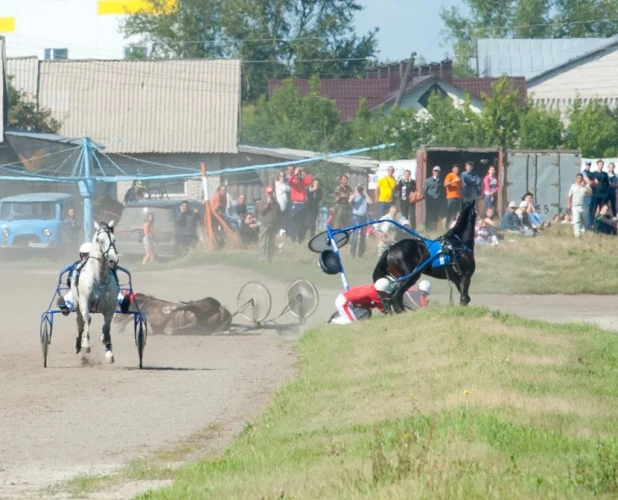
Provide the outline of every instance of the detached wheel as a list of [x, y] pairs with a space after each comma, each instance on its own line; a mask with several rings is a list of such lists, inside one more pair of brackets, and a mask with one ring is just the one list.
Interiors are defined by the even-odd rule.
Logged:
[[136, 339], [135, 337], [138, 352], [139, 360], [139, 368], [142, 369], [143, 367], [143, 358], [146, 342], [146, 329], [144, 321], [140, 319], [137, 326]]

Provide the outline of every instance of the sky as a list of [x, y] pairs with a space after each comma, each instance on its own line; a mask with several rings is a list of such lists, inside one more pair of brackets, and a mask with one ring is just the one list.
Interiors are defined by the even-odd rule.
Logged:
[[467, 11], [461, 6], [462, 0], [359, 0], [360, 5], [365, 5], [365, 9], [356, 15], [356, 28], [359, 35], [365, 34], [371, 29], [377, 26], [380, 30], [377, 35], [380, 61], [388, 60], [397, 61], [408, 58], [411, 52], [415, 51], [419, 55], [423, 55], [427, 62], [437, 62], [444, 59], [447, 52], [453, 59], [453, 52], [451, 47], [440, 33], [444, 26], [439, 14], [442, 6], [449, 8], [454, 5], [459, 6], [462, 11]]

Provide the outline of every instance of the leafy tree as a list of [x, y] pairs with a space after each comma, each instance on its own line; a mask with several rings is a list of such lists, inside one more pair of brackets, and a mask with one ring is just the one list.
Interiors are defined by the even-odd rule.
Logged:
[[570, 148], [580, 150], [584, 156], [616, 156], [618, 152], [618, 122], [616, 117], [606, 105], [596, 101], [591, 101], [584, 105], [580, 99], [576, 99], [569, 116], [570, 121], [567, 130], [566, 146]]
[[152, 57], [238, 57], [244, 61], [243, 82], [243, 100], [252, 102], [265, 93], [268, 79], [291, 76], [306, 77], [317, 74], [333, 77], [351, 77], [363, 74], [370, 58], [375, 57], [377, 29], [359, 38], [354, 31], [354, 14], [363, 8], [354, 0], [227, 0], [223, 2], [216, 0], [177, 0], [176, 7], [169, 10], [169, 0], [146, 0], [159, 15], [154, 15], [144, 10], [129, 16], [120, 29], [125, 36], [138, 36], [152, 47]]
[[8, 119], [9, 127], [27, 131], [49, 133], [57, 133], [60, 129], [62, 124], [53, 117], [49, 109], [39, 107], [35, 99], [24, 91], [17, 90], [12, 83], [13, 76], [8, 76], [7, 81], [9, 106], [9, 115]]
[[563, 146], [565, 130], [561, 120], [560, 113], [556, 110], [552, 111], [540, 106], [533, 106], [529, 101], [527, 106], [520, 119], [519, 140], [519, 147], [523, 149], [555, 149]]
[[441, 15], [446, 27], [445, 32], [448, 39], [453, 41], [455, 56], [454, 72], [462, 76], [468, 76], [474, 73], [469, 66], [470, 58], [476, 57], [476, 42], [478, 38], [551, 38], [574, 37], [607, 37], [618, 33], [618, 2], [613, 0], [462, 0], [470, 14], [465, 16], [458, 7], [442, 8]]
[[514, 89], [505, 77], [493, 82], [491, 95], [482, 94], [483, 108], [478, 118], [474, 117], [471, 121], [477, 121], [477, 139], [481, 145], [490, 146], [499, 146], [503, 148], [512, 148], [517, 144], [520, 125], [520, 119], [523, 111], [522, 98], [519, 89]]
[[315, 77], [311, 82], [311, 92], [303, 97], [291, 80], [287, 80], [283, 87], [275, 90], [271, 99], [267, 100], [263, 97], [255, 104], [243, 107], [243, 119], [242, 142], [267, 146], [296, 148], [323, 152], [334, 151], [345, 145], [347, 141], [347, 130], [341, 122], [338, 110], [334, 102], [319, 95], [319, 81]]
[[457, 146], [462, 147], [475, 145], [474, 128], [470, 119], [470, 115], [466, 110], [469, 106], [469, 102], [465, 103], [463, 108], [457, 108], [449, 97], [443, 97], [437, 93], [433, 93], [428, 102], [427, 111], [429, 115], [423, 123], [423, 140], [426, 145]]

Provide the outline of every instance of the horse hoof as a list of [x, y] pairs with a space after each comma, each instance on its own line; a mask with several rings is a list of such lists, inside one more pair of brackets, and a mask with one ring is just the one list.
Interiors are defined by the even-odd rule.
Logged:
[[105, 353], [105, 357], [109, 364], [113, 364], [114, 362], [114, 356], [112, 352], [113, 351], [108, 351]]
[[90, 346], [82, 346], [82, 351], [87, 354], [91, 352], [91, 350]]

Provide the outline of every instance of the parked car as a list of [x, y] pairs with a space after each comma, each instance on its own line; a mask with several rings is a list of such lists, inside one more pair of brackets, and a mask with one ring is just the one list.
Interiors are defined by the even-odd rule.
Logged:
[[[178, 239], [177, 218], [180, 213], [180, 206], [183, 200], [153, 200], [145, 199], [125, 206], [120, 220], [115, 226], [115, 232], [117, 240], [117, 247], [120, 254], [125, 255], [144, 255], [142, 232], [142, 227], [148, 214], [153, 213], [155, 217], [154, 228], [154, 236], [158, 243], [158, 256], [165, 257], [176, 257], [182, 254], [182, 250]], [[196, 212], [196, 240], [203, 238], [204, 207], [202, 203], [190, 199], [188, 209]]]
[[34, 248], [60, 248], [63, 243], [62, 223], [64, 215], [68, 209], [73, 206], [73, 198], [70, 194], [58, 193], [32, 193], [7, 197], [0, 199], [0, 247], [5, 248], [23, 247]]

